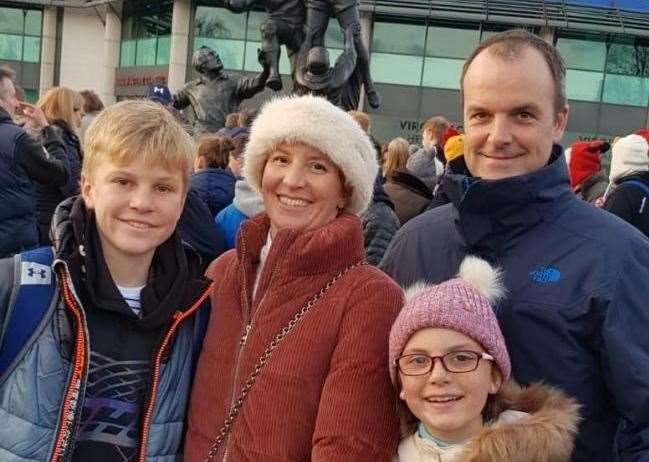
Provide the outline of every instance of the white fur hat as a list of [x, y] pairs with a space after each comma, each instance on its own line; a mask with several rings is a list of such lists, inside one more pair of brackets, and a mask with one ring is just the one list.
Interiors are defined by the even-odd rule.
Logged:
[[611, 167], [609, 177], [610, 183], [615, 183], [621, 178], [633, 172], [649, 170], [649, 143], [642, 135], [632, 134], [619, 139], [613, 146], [612, 151]]
[[316, 148], [327, 156], [343, 173], [346, 186], [351, 187], [351, 194], [344, 211], [354, 214], [361, 214], [371, 202], [374, 182], [378, 171], [378, 165], [375, 149], [364, 131], [348, 114], [323, 98], [307, 95], [276, 98], [265, 104], [252, 124], [248, 143], [245, 150], [243, 172], [246, 179], [257, 192], [261, 193], [261, 183], [263, 171], [270, 152], [283, 142], [300, 142]]

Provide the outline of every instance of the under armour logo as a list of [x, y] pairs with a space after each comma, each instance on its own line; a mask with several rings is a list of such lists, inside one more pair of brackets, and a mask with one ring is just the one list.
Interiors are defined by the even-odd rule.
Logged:
[[38, 285], [36, 284], [49, 285], [51, 282], [51, 268], [48, 266], [33, 262], [22, 262], [21, 273], [21, 284], [28, 285]]

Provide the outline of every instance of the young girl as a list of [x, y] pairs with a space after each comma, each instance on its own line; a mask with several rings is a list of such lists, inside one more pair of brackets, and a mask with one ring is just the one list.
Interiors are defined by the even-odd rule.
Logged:
[[417, 286], [407, 291], [406, 304], [391, 329], [389, 348], [391, 377], [400, 398], [403, 437], [394, 462], [561, 462], [570, 460], [578, 419], [577, 404], [561, 392], [538, 384], [523, 389], [510, 381], [511, 366], [505, 343], [492, 307], [504, 294], [499, 272], [482, 259], [469, 256], [462, 263], [458, 277], [435, 286]]

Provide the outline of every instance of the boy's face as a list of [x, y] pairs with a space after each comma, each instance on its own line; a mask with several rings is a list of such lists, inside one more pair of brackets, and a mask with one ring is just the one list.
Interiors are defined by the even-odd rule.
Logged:
[[94, 210], [103, 252], [107, 260], [124, 259], [130, 261], [150, 264], [156, 248], [170, 237], [174, 230], [183, 208], [186, 192], [181, 172], [168, 171], [161, 166], [145, 166], [142, 159], [138, 159], [121, 168], [110, 161], [104, 161], [97, 165], [94, 173], [88, 177], [81, 177], [81, 192], [87, 208]]

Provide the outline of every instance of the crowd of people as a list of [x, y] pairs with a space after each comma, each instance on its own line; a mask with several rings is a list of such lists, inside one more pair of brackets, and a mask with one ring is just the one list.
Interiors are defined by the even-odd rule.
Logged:
[[[645, 297], [649, 273], [649, 130], [640, 130], [613, 140], [578, 141], [564, 150], [560, 144], [569, 115], [565, 91], [565, 67], [557, 50], [526, 30], [499, 32], [480, 44], [465, 62], [460, 79], [464, 123], [460, 129], [440, 115], [423, 122], [420, 146], [397, 137], [382, 144], [373, 137], [370, 115], [357, 111], [347, 112], [313, 95], [274, 98], [256, 111], [228, 114], [221, 129], [195, 141], [165, 86], [151, 86], [146, 97], [104, 106], [96, 93], [55, 86], [33, 105], [20, 100], [11, 69], [0, 67], [0, 414], [0, 459], [8, 461], [230, 461], [649, 462], [649, 309]], [[601, 166], [610, 149], [610, 174]]]

